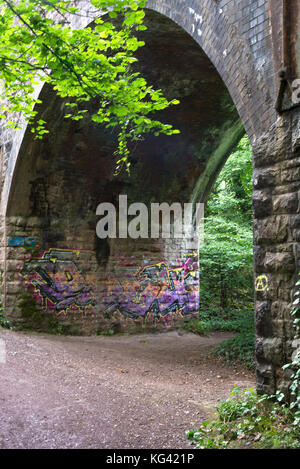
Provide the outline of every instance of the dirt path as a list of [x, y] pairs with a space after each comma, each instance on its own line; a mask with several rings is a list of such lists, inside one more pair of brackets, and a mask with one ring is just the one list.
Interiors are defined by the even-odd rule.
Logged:
[[254, 374], [237, 367], [229, 367], [204, 356], [214, 345], [230, 335], [225, 333], [215, 333], [206, 338], [175, 331], [157, 334], [104, 337], [67, 337], [19, 333], [0, 329], [0, 338], [6, 342], [7, 362], [0, 365], [0, 448], [189, 448], [184, 431], [196, 426], [210, 414], [218, 398], [225, 398], [236, 383], [241, 389], [254, 385]]

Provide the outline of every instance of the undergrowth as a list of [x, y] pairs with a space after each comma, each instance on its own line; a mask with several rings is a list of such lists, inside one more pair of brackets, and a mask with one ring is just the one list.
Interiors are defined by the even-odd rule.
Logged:
[[[291, 372], [289, 391], [285, 393], [278, 389], [275, 395], [269, 395], [258, 396], [252, 388], [243, 392], [236, 387], [231, 393], [229, 398], [222, 402], [217, 408], [217, 417], [210, 421], [203, 422], [197, 430], [192, 429], [186, 432], [187, 437], [198, 449], [213, 448], [245, 448], [249, 447], [263, 449], [300, 449], [300, 325], [300, 274], [299, 272], [295, 290], [293, 306], [291, 313], [294, 329], [294, 345], [295, 349], [290, 362], [283, 366], [283, 370], [287, 369]], [[223, 342], [219, 347], [225, 346]]]
[[235, 337], [224, 340], [221, 344], [217, 345], [212, 351], [212, 355], [220, 359], [224, 360], [229, 364], [238, 361], [245, 365], [248, 369], [255, 367], [254, 340], [254, 316], [252, 307], [245, 308], [241, 310], [225, 311], [215, 310], [207, 312], [200, 312], [199, 319], [188, 322], [184, 327], [188, 331], [201, 335], [207, 335], [213, 331], [223, 331], [234, 332], [238, 333]]
[[294, 419], [294, 415], [289, 406], [274, 401], [274, 396], [258, 396], [252, 388], [242, 392], [239, 388], [235, 387], [231, 393], [229, 398], [222, 402], [217, 407], [217, 414], [216, 418], [210, 421], [203, 422], [198, 429], [194, 429], [186, 431], [186, 436], [195, 447], [201, 449], [243, 448], [272, 449], [300, 449], [300, 429], [298, 425], [293, 425]]
[[6, 328], [7, 329], [11, 329], [11, 325], [9, 320], [7, 318], [4, 313], [3, 307], [0, 299], [0, 327]]

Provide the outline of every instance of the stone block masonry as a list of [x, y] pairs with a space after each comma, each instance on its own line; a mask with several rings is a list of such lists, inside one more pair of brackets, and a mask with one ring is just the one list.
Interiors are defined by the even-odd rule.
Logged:
[[[224, 163], [244, 132], [248, 133], [253, 149], [253, 190], [257, 380], [258, 391], [270, 393], [287, 388], [288, 380], [281, 367], [293, 354], [293, 332], [290, 314], [294, 285], [299, 266], [300, 217], [299, 213], [300, 167], [300, 110], [291, 103], [290, 86], [299, 69], [299, 12], [295, 2], [275, 0], [148, 0], [146, 14], [147, 31], [140, 33], [146, 44], [139, 52], [139, 71], [157, 88], [161, 88], [169, 99], [180, 98], [181, 104], [174, 109], [163, 111], [160, 118], [180, 129], [181, 134], [171, 137], [147, 137], [132, 154], [132, 175], [112, 176], [114, 164], [112, 156], [116, 143], [112, 134], [86, 120], [76, 123], [65, 122], [60, 111], [64, 104], [45, 86], [40, 91], [43, 102], [40, 112], [52, 132], [41, 142], [34, 141], [26, 128], [16, 134], [1, 127], [1, 166], [0, 239], [1, 293], [6, 313], [16, 325], [45, 329], [53, 328], [68, 333], [93, 333], [113, 327], [144, 327], [145, 323], [173, 324], [177, 318], [184, 319], [197, 310], [198, 292], [197, 255], [182, 244], [171, 244], [163, 240], [99, 240], [96, 235], [96, 206], [102, 202], [116, 203], [120, 194], [126, 194], [130, 202], [205, 202]], [[81, 1], [83, 17], [77, 17], [76, 27], [86, 27], [86, 2]]]

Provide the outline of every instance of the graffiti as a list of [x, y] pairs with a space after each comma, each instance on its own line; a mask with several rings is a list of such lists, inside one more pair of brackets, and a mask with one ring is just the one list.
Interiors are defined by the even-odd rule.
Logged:
[[43, 254], [41, 258], [32, 258], [24, 262], [21, 273], [27, 280], [27, 284], [32, 287], [45, 306], [50, 303], [54, 308], [56, 314], [66, 313], [69, 307], [75, 307], [84, 312], [86, 307], [95, 305], [94, 293], [92, 283], [88, 282], [82, 270], [79, 266], [79, 261], [80, 251], [51, 249]]
[[113, 269], [100, 273], [95, 264], [91, 267], [89, 263], [94, 254], [90, 252], [50, 248], [39, 257], [30, 258], [23, 263], [21, 274], [28, 289], [32, 291], [37, 301], [41, 303], [44, 310], [54, 312], [58, 317], [61, 313], [65, 315], [78, 310], [86, 317], [86, 312], [91, 311], [110, 321], [117, 315], [123, 320], [141, 320], [149, 323], [161, 321], [165, 324], [177, 317], [183, 317], [197, 312], [199, 305], [198, 278], [198, 261], [196, 253], [182, 262], [178, 259], [171, 267], [164, 261], [156, 263], [149, 263], [145, 260], [141, 267], [134, 259], [116, 260]]
[[261, 275], [257, 277], [255, 281], [255, 290], [258, 291], [264, 291], [268, 289], [268, 279], [266, 275]]
[[194, 34], [197, 26], [197, 34], [200, 36], [202, 36], [202, 32], [201, 28], [203, 21], [203, 16], [198, 13], [192, 8], [189, 7], [188, 9], [189, 13], [192, 17], [192, 19], [193, 23], [191, 24], [192, 28], [192, 34]]
[[36, 239], [32, 237], [17, 236], [15, 237], [9, 237], [8, 240], [9, 245], [15, 247], [19, 246], [23, 246], [34, 247], [36, 242]]
[[151, 314], [155, 320], [175, 315], [185, 316], [194, 313], [198, 310], [199, 297], [198, 286], [198, 263], [196, 259], [191, 257], [187, 259], [185, 263], [169, 268], [166, 262], [150, 264], [138, 269], [134, 276], [128, 281], [118, 282], [118, 286], [112, 291], [108, 297], [111, 300], [105, 310], [105, 314], [110, 318], [117, 310], [126, 318], [135, 319], [146, 318]]

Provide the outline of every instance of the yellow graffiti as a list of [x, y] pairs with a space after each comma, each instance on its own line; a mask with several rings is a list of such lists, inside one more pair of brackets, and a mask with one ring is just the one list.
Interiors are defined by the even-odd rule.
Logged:
[[257, 277], [255, 281], [255, 290], [258, 291], [264, 291], [268, 289], [268, 277], [265, 275], [261, 275]]
[[198, 268], [195, 268], [191, 270], [185, 270], [187, 269], [183, 266], [173, 268], [169, 268], [165, 262], [158, 262], [160, 263], [150, 264], [145, 266], [136, 273], [136, 277], [141, 277], [145, 275], [144, 271], [149, 268], [154, 267], [156, 267], [161, 271], [163, 268], [166, 273], [167, 279], [170, 285], [171, 284], [172, 284], [171, 278], [171, 274], [174, 273], [178, 276], [180, 274], [184, 274], [183, 276], [184, 280], [190, 276], [194, 278], [196, 278], [198, 274]]
[[132, 302], [135, 304], [140, 304], [142, 301], [143, 300], [141, 292], [139, 295], [138, 293], [138, 291], [134, 297], [133, 296]]

